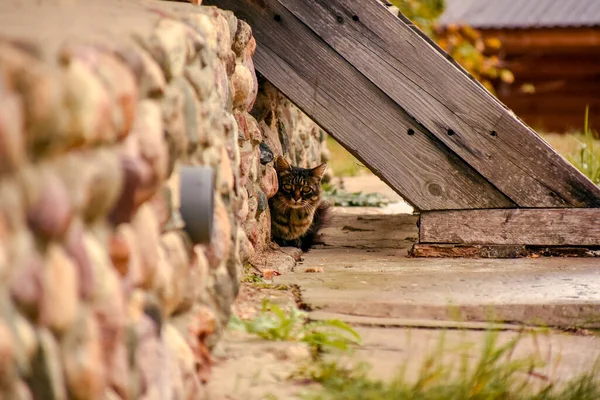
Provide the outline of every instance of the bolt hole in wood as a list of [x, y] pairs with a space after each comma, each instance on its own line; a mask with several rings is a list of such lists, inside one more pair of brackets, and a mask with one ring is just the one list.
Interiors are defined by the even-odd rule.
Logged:
[[274, 16], [274, 20], [277, 22], [281, 22], [281, 16], [279, 14], [275, 14]]
[[407, 134], [411, 136], [415, 134], [415, 131], [411, 128], [410, 127], [407, 131]]
[[344, 21], [343, 17], [338, 15], [336, 18], [337, 22], [341, 24], [345, 23], [344, 22]]
[[447, 132], [448, 135], [451, 136], [455, 134], [455, 133], [452, 129], [448, 129]]
[[495, 131], [491, 131], [490, 135], [494, 137], [498, 136], [497, 135], [497, 132]]
[[359, 16], [357, 15], [353, 15], [352, 18], [353, 21], [358, 22], [359, 20]]

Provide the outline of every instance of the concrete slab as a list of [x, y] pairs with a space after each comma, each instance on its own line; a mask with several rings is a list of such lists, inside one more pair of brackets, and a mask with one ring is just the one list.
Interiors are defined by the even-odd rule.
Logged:
[[[276, 283], [296, 283], [302, 287], [304, 301], [322, 311], [351, 315], [381, 318], [477, 321], [493, 321], [564, 327], [600, 327], [600, 260], [592, 258], [541, 258], [464, 260], [460, 259], [421, 259], [407, 258], [406, 254], [416, 237], [416, 217], [411, 215], [386, 216], [376, 215], [353, 215], [336, 213], [331, 227], [325, 230], [321, 238], [323, 245], [304, 255], [294, 272], [277, 278]], [[321, 267], [325, 272], [318, 274], [304, 273], [305, 268]]]
[[[368, 252], [362, 249], [316, 249], [306, 255], [294, 272], [276, 278], [275, 283], [297, 283], [303, 288], [303, 300], [312, 306], [323, 311], [362, 316], [413, 319], [477, 321], [496, 321], [565, 327], [600, 327], [600, 270], [597, 259], [569, 259], [547, 258], [506, 260], [406, 259], [404, 249], [372, 249]], [[303, 273], [306, 267], [321, 267], [325, 272], [317, 274]]]
[[[405, 257], [416, 237], [416, 217], [411, 215], [366, 215], [336, 211], [332, 224], [321, 236], [322, 245], [303, 255], [293, 271], [274, 278], [274, 284], [298, 284], [301, 289], [301, 302], [313, 308], [309, 315], [312, 320], [339, 319], [352, 325], [362, 335], [363, 343], [350, 355], [330, 355], [338, 364], [366, 362], [371, 366], [370, 377], [389, 380], [404, 366], [406, 381], [412, 381], [419, 376], [423, 362], [432, 355], [437, 363], [458, 370], [459, 363], [465, 356], [471, 368], [476, 364], [492, 327], [498, 334], [498, 346], [521, 337], [510, 359], [524, 359], [541, 363], [522, 378], [541, 385], [552, 382], [558, 385], [592, 369], [600, 359], [600, 337], [582, 327], [600, 327], [600, 261], [592, 258], [541, 258], [464, 260], [460, 259], [418, 259]], [[229, 334], [221, 344], [213, 379], [209, 384], [209, 392], [214, 399], [263, 399], [270, 393], [280, 399], [297, 398], [303, 391], [316, 388], [287, 378], [301, 365], [310, 361], [304, 348], [296, 343], [270, 343]], [[235, 309], [238, 314], [252, 315], [251, 304], [259, 304], [258, 292], [244, 288]], [[291, 305], [292, 298], [269, 290], [265, 295], [282, 304]], [[539, 325], [566, 328], [577, 327], [577, 336], [553, 329], [542, 329]], [[306, 273], [309, 268], [322, 273]]]

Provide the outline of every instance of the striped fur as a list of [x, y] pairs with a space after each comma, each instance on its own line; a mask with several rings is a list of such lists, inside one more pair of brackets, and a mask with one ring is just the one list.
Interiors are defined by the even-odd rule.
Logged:
[[281, 246], [294, 246], [306, 251], [311, 247], [319, 231], [327, 221], [327, 213], [329, 206], [321, 199], [321, 180], [326, 168], [325, 163], [311, 169], [307, 169], [291, 166], [283, 157], [278, 157], [275, 163], [278, 176], [279, 190], [269, 201], [271, 216], [271, 231], [272, 239]]

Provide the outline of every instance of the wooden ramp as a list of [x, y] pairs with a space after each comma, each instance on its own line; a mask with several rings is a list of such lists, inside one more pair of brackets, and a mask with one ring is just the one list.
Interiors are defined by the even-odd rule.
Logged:
[[[257, 70], [324, 129], [418, 210], [429, 217], [421, 219], [421, 237], [426, 236], [428, 243], [447, 243], [467, 243], [473, 232], [454, 235], [452, 223], [442, 228], [428, 224], [438, 224], [444, 210], [460, 210], [468, 212], [485, 209], [544, 209], [546, 232], [569, 216], [571, 209], [600, 207], [600, 189], [579, 172], [407, 20], [395, 17], [374, 0], [210, 0], [203, 2], [231, 10], [251, 25], [258, 45], [254, 59]], [[544, 233], [551, 239], [561, 237], [561, 245], [580, 245], [599, 242], [600, 234], [597, 229], [589, 233], [595, 237], [591, 239], [584, 233], [565, 237]], [[494, 210], [459, 218], [452, 214], [455, 222], [490, 216], [489, 233], [501, 225], [501, 210]], [[575, 220], [585, 214], [584, 230], [590, 222], [600, 226], [600, 208], [584, 214], [575, 214]], [[535, 225], [539, 214], [523, 212], [518, 223]], [[490, 244], [500, 235], [490, 235], [488, 243], [484, 228], [477, 240]]]

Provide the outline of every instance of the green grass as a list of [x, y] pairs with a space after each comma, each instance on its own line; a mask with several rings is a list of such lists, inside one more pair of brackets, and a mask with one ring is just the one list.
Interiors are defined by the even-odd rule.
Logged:
[[586, 107], [585, 116], [585, 120], [583, 136], [579, 142], [579, 149], [571, 154], [567, 155], [567, 159], [596, 184], [600, 184], [600, 143], [598, 133], [592, 130], [589, 124], [589, 107]]
[[[459, 351], [446, 348], [443, 334], [435, 350], [426, 357], [421, 365], [417, 365], [416, 377], [407, 378], [408, 363], [400, 368], [393, 379], [383, 381], [372, 377], [370, 364], [359, 362], [341, 364], [335, 353], [323, 358], [323, 354], [337, 351], [346, 352], [362, 341], [359, 334], [346, 324], [338, 320], [308, 321], [307, 314], [295, 308], [285, 310], [265, 299], [258, 315], [252, 319], [242, 320], [234, 316], [230, 321], [230, 329], [246, 332], [267, 340], [304, 342], [314, 351], [312, 361], [299, 367], [298, 372], [291, 378], [304, 383], [313, 382], [320, 384], [319, 389], [311, 389], [301, 395], [304, 400], [595, 400], [600, 399], [600, 369], [596, 368], [569, 381], [557, 383], [552, 377], [545, 376], [540, 372], [546, 364], [539, 354], [518, 358], [514, 356], [517, 345], [527, 335], [539, 335], [537, 331], [523, 332], [507, 341], [501, 341], [498, 331], [488, 330], [479, 356], [473, 357], [472, 346], [461, 346]], [[456, 355], [451, 363], [445, 355]]]
[[518, 336], [507, 343], [501, 345], [497, 332], [489, 331], [479, 358], [473, 361], [465, 352], [458, 362], [451, 365], [444, 364], [440, 361], [441, 355], [445, 351], [442, 340], [435, 353], [433, 353], [421, 364], [417, 380], [409, 381], [405, 377], [406, 368], [401, 369], [393, 380], [384, 381], [371, 378], [368, 373], [370, 368], [366, 363], [358, 364], [350, 368], [342, 367], [338, 363], [321, 361], [302, 368], [298, 377], [318, 382], [322, 385], [322, 389], [305, 394], [304, 400], [476, 400], [585, 400], [600, 399], [600, 378], [597, 369], [556, 387], [550, 380], [535, 378], [535, 370], [542, 365], [541, 361], [533, 357], [517, 359], [513, 358], [513, 353], [522, 336]]
[[589, 108], [585, 109], [584, 128], [583, 132], [574, 132], [562, 135], [556, 134], [550, 134], [542, 135], [547, 142], [585, 175], [596, 184], [600, 186], [600, 137], [597, 131], [593, 130], [589, 125]]
[[230, 329], [236, 330], [256, 335], [265, 340], [284, 341], [296, 341], [306, 343], [311, 349], [315, 356], [323, 352], [329, 352], [334, 350], [347, 351], [351, 345], [360, 343], [361, 339], [357, 332], [349, 326], [341, 321], [335, 319], [320, 321], [308, 321], [306, 313], [295, 308], [287, 311], [265, 299], [259, 314], [254, 318], [247, 320], [243, 320], [234, 315], [230, 320], [229, 325]]
[[339, 189], [329, 184], [323, 184], [323, 198], [332, 205], [346, 207], [383, 207], [389, 204], [391, 200], [379, 193], [370, 193], [358, 192], [350, 193]]
[[359, 161], [350, 153], [331, 137], [327, 136], [327, 146], [331, 153], [330, 159], [328, 162], [329, 167], [331, 168], [335, 176], [340, 177], [351, 176], [355, 176], [363, 174], [370, 174], [371, 172]]

